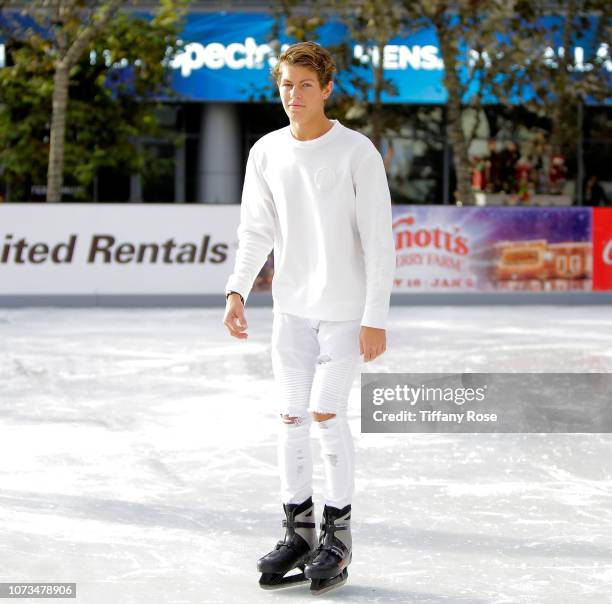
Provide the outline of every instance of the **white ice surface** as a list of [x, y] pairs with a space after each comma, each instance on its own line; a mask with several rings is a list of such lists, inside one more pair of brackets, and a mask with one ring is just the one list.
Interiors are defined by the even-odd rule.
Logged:
[[[282, 534], [275, 451], [276, 407], [271, 397], [270, 308], [247, 308], [250, 338], [245, 342], [229, 338], [222, 324], [222, 309], [185, 310], [65, 309], [0, 310], [0, 581], [77, 581], [77, 600], [80, 604], [159, 604], [312, 602], [307, 586], [271, 593], [259, 589], [256, 559], [271, 549]], [[354, 554], [347, 585], [317, 600], [323, 602], [603, 604], [612, 602], [612, 435], [360, 434], [358, 381], [351, 392], [350, 418], [357, 449], [356, 490], [353, 502]], [[612, 372], [612, 307], [517, 307], [391, 307], [387, 354], [363, 366], [362, 371], [416, 372], [523, 371], [552, 372]], [[315, 463], [315, 512], [321, 515], [323, 479], [318, 444], [313, 432]]]

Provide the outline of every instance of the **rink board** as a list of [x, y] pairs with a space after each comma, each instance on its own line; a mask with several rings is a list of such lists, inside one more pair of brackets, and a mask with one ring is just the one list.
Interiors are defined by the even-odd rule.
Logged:
[[[0, 295], [3, 303], [40, 302], [86, 304], [152, 304], [193, 305], [216, 303], [234, 266], [240, 210], [239, 205], [115, 204], [72, 203], [68, 204], [5, 204], [0, 206]], [[419, 206], [393, 205], [393, 230], [396, 246], [397, 269], [393, 293], [393, 302], [453, 303], [530, 302], [605, 301], [612, 290], [612, 208], [552, 208]], [[255, 282], [248, 304], [269, 303], [275, 261], [271, 253]]]

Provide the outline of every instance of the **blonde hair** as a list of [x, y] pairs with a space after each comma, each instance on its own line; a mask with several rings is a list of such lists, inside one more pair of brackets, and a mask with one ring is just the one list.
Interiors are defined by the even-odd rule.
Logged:
[[329, 51], [322, 47], [317, 43], [309, 41], [294, 44], [285, 50], [280, 56], [272, 71], [272, 76], [275, 82], [279, 82], [281, 75], [282, 64], [286, 63], [290, 65], [299, 65], [307, 67], [315, 71], [321, 88], [325, 87], [333, 78], [333, 73], [337, 71], [335, 63]]

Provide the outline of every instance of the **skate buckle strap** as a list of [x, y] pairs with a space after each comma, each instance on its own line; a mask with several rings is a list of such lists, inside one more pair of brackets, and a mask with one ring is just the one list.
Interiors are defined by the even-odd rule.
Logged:
[[297, 521], [289, 522], [285, 519], [282, 520], [282, 525], [283, 527], [292, 528], [315, 528], [315, 523], [313, 522], [305, 522]]
[[326, 522], [328, 523], [323, 522], [319, 525], [321, 530], [341, 530], [350, 528], [350, 521], [346, 521], [340, 522], [333, 523], [335, 522]]

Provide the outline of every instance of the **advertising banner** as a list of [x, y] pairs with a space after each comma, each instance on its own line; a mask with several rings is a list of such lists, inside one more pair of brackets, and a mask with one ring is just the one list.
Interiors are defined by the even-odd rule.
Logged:
[[[170, 62], [172, 90], [184, 101], [224, 102], [277, 101], [269, 71], [275, 64], [276, 54], [270, 43], [275, 29], [275, 18], [267, 12], [207, 12], [193, 11], [186, 15], [181, 36], [185, 48]], [[355, 63], [363, 67], [355, 72], [344, 70], [337, 74], [337, 82], [350, 95], [360, 94], [353, 84], [356, 76], [370, 84], [373, 80], [372, 64], [383, 64], [385, 78], [396, 90], [396, 94], [384, 89], [381, 99], [383, 103], [411, 103], [444, 104], [448, 97], [443, 81], [444, 64], [435, 27], [426, 26], [402, 36], [394, 36], [385, 44], [382, 53], [373, 45], [364, 45], [352, 39], [346, 26], [340, 20], [329, 18], [317, 31], [317, 42], [328, 47], [345, 43], [349, 48]], [[585, 62], [585, 57], [600, 56], [608, 75], [612, 74], [612, 62], [608, 60], [606, 41], [599, 39], [597, 16], [584, 16], [585, 29], [582, 36], [572, 41], [571, 54], [575, 66], [572, 77], [579, 78], [592, 66]], [[458, 67], [458, 76], [466, 84], [471, 70], [478, 58], [478, 50], [461, 46], [465, 59]], [[541, 26], [555, 33], [554, 44], [562, 45], [563, 17], [550, 15], [541, 19]], [[497, 99], [474, 79], [468, 87], [464, 101], [478, 90], [485, 103], [497, 103]], [[543, 59], [554, 70], [558, 48], [542, 48]], [[0, 22], [7, 30], [16, 21], [31, 24], [25, 16], [13, 14], [9, 20], [0, 14]], [[521, 92], [522, 99], [515, 95], [508, 98], [511, 102], [520, 103], [532, 97], [534, 92], [526, 85]], [[5, 41], [0, 31], [0, 69], [8, 63]], [[121, 78], [129, 78], [129, 67], [120, 60], [114, 65]], [[281, 51], [296, 40], [280, 35]], [[101, 60], [93, 51], [89, 57], [92, 65]], [[587, 97], [586, 103], [603, 104]], [[373, 102], [373, 91], [369, 90], [369, 101]], [[150, 13], [139, 12], [140, 16], [150, 17]], [[610, 105], [612, 97], [602, 102]]]
[[[227, 12], [223, 13], [191, 13], [187, 17], [182, 37], [186, 49], [172, 61], [174, 91], [184, 98], [192, 100], [244, 102], [250, 100], [275, 99], [269, 74], [276, 61], [270, 42], [275, 19], [267, 13]], [[359, 71], [359, 77], [368, 83], [374, 80], [370, 62], [383, 62], [385, 77], [397, 89], [397, 94], [382, 91], [382, 103], [446, 103], [447, 95], [443, 82], [444, 64], [434, 27], [424, 27], [405, 36], [392, 37], [385, 46], [381, 58], [376, 47], [364, 46], [350, 39], [346, 26], [338, 20], [328, 19], [318, 30], [318, 42], [324, 46], [336, 45], [343, 41], [349, 45], [354, 59], [365, 67]], [[597, 41], [597, 18], [590, 16], [584, 18], [588, 24], [583, 37], [574, 41], [572, 53], [576, 66], [576, 78], [583, 69], [584, 57], [594, 54], [605, 58], [607, 47]], [[358, 94], [351, 82], [355, 75], [347, 71], [337, 74], [338, 79], [349, 94]], [[542, 19], [542, 26], [558, 32], [563, 22], [561, 17], [547, 16]], [[485, 89], [481, 91], [484, 102], [495, 104], [498, 100]], [[554, 69], [554, 64], [550, 59], [555, 53], [553, 48], [543, 48], [542, 52]], [[466, 66], [461, 64], [457, 72], [463, 81], [468, 77]], [[474, 64], [476, 57], [474, 49], [461, 48]], [[295, 41], [281, 36], [281, 50]], [[466, 100], [479, 87], [475, 81], [466, 95]], [[523, 101], [533, 95], [529, 88], [523, 90]], [[608, 62], [604, 64], [608, 72], [612, 72], [612, 63]], [[559, 45], [563, 39], [557, 34]], [[520, 102], [517, 97], [512, 102]]]
[[0, 294], [181, 294], [222, 293], [230, 267], [229, 258], [234, 256], [233, 243], [235, 239], [240, 206], [206, 206], [167, 204], [35, 204], [0, 204]]
[[612, 290], [612, 208], [593, 208], [593, 263], [594, 271], [593, 290]]
[[[241, 205], [113, 204], [72, 203], [68, 204], [0, 204], [0, 294], [221, 294], [234, 265]], [[612, 208], [547, 208], [424, 206], [393, 205], [392, 209], [396, 254], [395, 293], [519, 292], [548, 292], [612, 290]], [[274, 258], [272, 252], [253, 283], [253, 292], [270, 292], [274, 271]]]
[[393, 226], [396, 243], [397, 265], [395, 291], [416, 292], [568, 291], [591, 291], [592, 285], [591, 208], [554, 208], [407, 206], [393, 206]]

